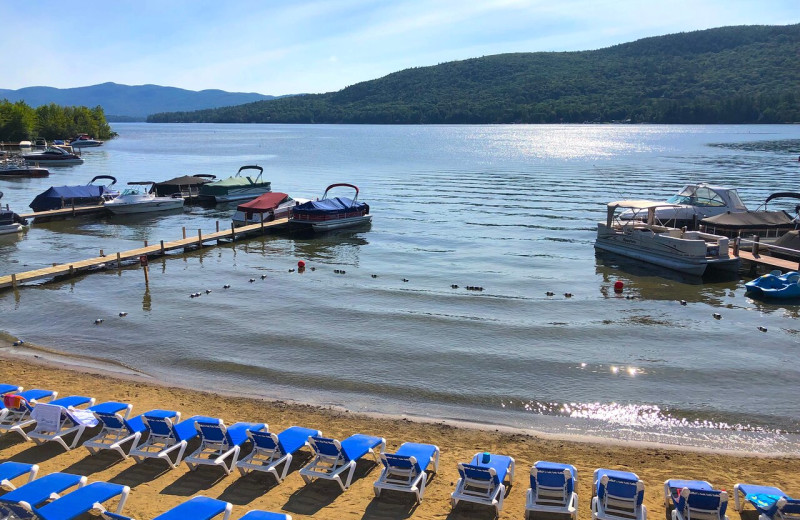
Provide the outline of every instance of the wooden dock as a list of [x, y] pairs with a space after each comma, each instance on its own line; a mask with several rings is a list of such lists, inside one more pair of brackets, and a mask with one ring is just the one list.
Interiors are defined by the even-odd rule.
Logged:
[[[785, 272], [792, 271], [796, 271], [800, 270], [800, 266], [797, 261], [783, 259], [765, 255], [758, 254], [754, 255], [751, 251], [740, 250], [737, 256], [742, 260], [750, 263], [758, 267], [766, 267], [774, 269], [778, 269]], [[734, 252], [731, 250], [731, 256], [734, 256]]]
[[79, 216], [95, 214], [103, 214], [109, 211], [102, 205], [97, 205], [95, 206], [70, 207], [53, 210], [20, 214], [20, 217], [27, 219], [36, 219], [43, 221], [58, 219], [64, 219]]
[[208, 245], [214, 245], [224, 242], [232, 242], [265, 233], [289, 222], [287, 218], [281, 218], [273, 221], [235, 228], [220, 230], [217, 221], [217, 231], [205, 235], [199, 228], [196, 236], [186, 236], [185, 227], [183, 231], [184, 238], [168, 242], [161, 241], [157, 244], [149, 245], [139, 248], [100, 256], [83, 260], [4, 276], [0, 276], [0, 289], [14, 288], [26, 283], [40, 280], [74, 276], [111, 266], [120, 267], [126, 263], [137, 262], [143, 257], [160, 257], [173, 250], [199, 248]]

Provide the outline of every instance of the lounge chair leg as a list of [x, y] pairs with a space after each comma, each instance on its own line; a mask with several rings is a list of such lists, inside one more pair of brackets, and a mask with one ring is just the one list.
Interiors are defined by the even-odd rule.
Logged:
[[372, 489], [374, 490], [375, 497], [380, 497], [381, 491], [381, 489], [376, 486]]

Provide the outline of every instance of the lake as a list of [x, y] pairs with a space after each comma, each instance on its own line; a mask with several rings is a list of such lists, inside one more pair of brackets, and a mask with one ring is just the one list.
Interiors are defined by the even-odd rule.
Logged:
[[[748, 274], [725, 279], [692, 279], [646, 264], [595, 254], [592, 242], [608, 201], [629, 198], [666, 199], [687, 183], [704, 182], [737, 187], [744, 202], [753, 210], [773, 191], [798, 191], [800, 126], [513, 125], [497, 126], [193, 125], [114, 123], [118, 138], [84, 152], [84, 165], [51, 169], [49, 179], [0, 180], [2, 202], [23, 213], [34, 196], [52, 185], [84, 184], [97, 174], [114, 175], [119, 184], [201, 173], [227, 178], [245, 164], [260, 164], [273, 189], [298, 197], [319, 197], [329, 183], [346, 182], [358, 185], [373, 214], [372, 227], [312, 237], [271, 235], [151, 261], [149, 288], [138, 265], [0, 293], [0, 328], [8, 345], [15, 338], [97, 363], [130, 367], [163, 382], [216, 391], [425, 418], [492, 424], [561, 435], [594, 436], [752, 451], [800, 453], [800, 384], [798, 304], [762, 303], [744, 295]], [[34, 224], [20, 237], [0, 238], [0, 275], [91, 257], [179, 238], [183, 226], [191, 233], [229, 226], [235, 204], [139, 217], [103, 217]], [[622, 296], [612, 291], [617, 280], [626, 286]], [[307, 263], [305, 273], [293, 271], [300, 259]], [[212, 290], [196, 299], [190, 293]]]

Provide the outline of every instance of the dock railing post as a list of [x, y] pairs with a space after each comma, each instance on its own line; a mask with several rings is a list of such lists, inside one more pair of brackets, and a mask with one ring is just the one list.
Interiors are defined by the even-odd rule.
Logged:
[[186, 239], [186, 228], [184, 227], [182, 227], [182, 231], [183, 239]]
[[121, 265], [121, 257], [120, 252], [117, 252], [116, 255], [117, 268], [119, 268]]
[[231, 224], [231, 240], [234, 241], [235, 241], [235, 226], [232, 222]]
[[734, 238], [733, 247], [733, 255], [736, 257], [740, 256], [739, 255], [740, 241], [741, 238], [742, 237], [738, 236]]
[[198, 243], [202, 248], [203, 243], [202, 238], [202, 230], [200, 229], [198, 229]]
[[220, 224], [218, 220], [216, 222], [216, 232], [219, 233], [220, 229]]
[[144, 247], [147, 248], [148, 246], [148, 241], [146, 240], [144, 240]]
[[11, 276], [11, 280], [12, 288], [16, 288], [17, 287], [17, 283], [16, 274], [12, 273]]
[[753, 247], [752, 251], [753, 257], [758, 257], [759, 255], [759, 251], [760, 237], [757, 235], [753, 235]]
[[160, 251], [162, 256], [165, 255], [165, 251], [164, 242], [162, 239], [160, 242]]

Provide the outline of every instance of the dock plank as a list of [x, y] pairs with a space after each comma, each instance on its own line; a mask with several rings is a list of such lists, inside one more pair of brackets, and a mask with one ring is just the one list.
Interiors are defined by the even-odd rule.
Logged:
[[144, 256], [160, 256], [174, 250], [188, 248], [194, 246], [203, 247], [214, 246], [221, 238], [229, 241], [243, 240], [266, 231], [272, 228], [287, 224], [288, 218], [282, 218], [268, 222], [239, 227], [232, 233], [231, 228], [207, 233], [200, 232], [200, 236], [195, 235], [167, 242], [159, 243], [148, 246], [86, 259], [18, 273], [11, 275], [0, 276], [0, 290], [29, 282], [71, 274], [76, 275], [109, 263], [116, 263], [118, 257], [120, 261], [127, 261]]
[[783, 271], [797, 271], [799, 267], [798, 261], [788, 260], [765, 255], [753, 255], [751, 251], [740, 250], [738, 255], [742, 260], [757, 264], [758, 265], [777, 268]]

